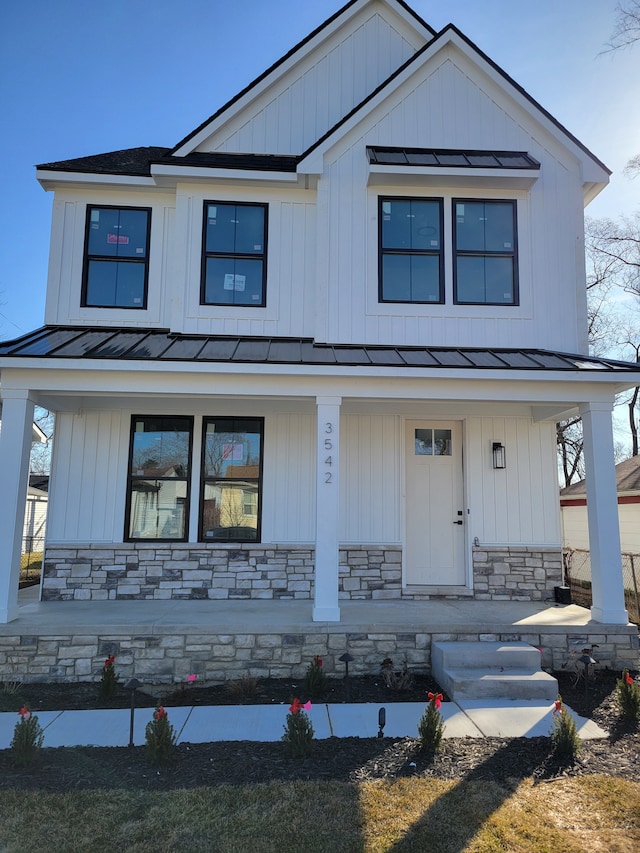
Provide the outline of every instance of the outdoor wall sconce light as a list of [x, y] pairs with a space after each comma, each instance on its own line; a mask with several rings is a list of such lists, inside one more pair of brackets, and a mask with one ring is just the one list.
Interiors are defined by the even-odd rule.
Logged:
[[506, 469], [506, 462], [505, 447], [499, 442], [493, 442], [492, 446], [493, 462], [493, 469]]

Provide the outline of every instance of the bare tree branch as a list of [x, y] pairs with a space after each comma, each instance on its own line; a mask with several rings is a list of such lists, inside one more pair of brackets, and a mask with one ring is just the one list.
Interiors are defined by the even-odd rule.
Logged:
[[622, 0], [617, 5], [615, 10], [617, 15], [611, 37], [606, 46], [607, 50], [604, 52], [609, 52], [626, 48], [631, 46], [640, 39], [640, 0]]

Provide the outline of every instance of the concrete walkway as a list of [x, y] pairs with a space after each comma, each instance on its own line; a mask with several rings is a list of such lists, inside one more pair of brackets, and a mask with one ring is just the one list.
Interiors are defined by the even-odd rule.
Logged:
[[[280, 740], [288, 709], [287, 705], [244, 705], [246, 706], [167, 707], [168, 716], [178, 736], [178, 742], [196, 743], [244, 740], [268, 742]], [[532, 701], [486, 700], [461, 700], [443, 703], [441, 712], [445, 725], [444, 738], [481, 737], [536, 737], [549, 735], [553, 724], [553, 704]], [[376, 704], [316, 704], [309, 713], [317, 738], [342, 737], [375, 737], [378, 733], [378, 716], [380, 707], [385, 707], [386, 717], [383, 735], [393, 737], [416, 737], [418, 722], [425, 709], [424, 703], [388, 703], [383, 706]], [[123, 709], [81, 711], [38, 711], [37, 715], [44, 734], [44, 747], [81, 746], [127, 746], [129, 742], [130, 710]], [[0, 750], [9, 747], [18, 717], [17, 713], [0, 713]], [[137, 708], [134, 719], [134, 745], [143, 745], [145, 726], [152, 717], [153, 708]], [[607, 737], [607, 733], [590, 720], [579, 717], [568, 709], [576, 721], [580, 738], [587, 739]]]

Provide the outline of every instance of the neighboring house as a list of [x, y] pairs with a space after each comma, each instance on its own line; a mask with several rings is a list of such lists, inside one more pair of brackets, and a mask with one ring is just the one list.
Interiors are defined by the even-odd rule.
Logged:
[[[55, 195], [45, 327], [0, 346], [4, 410], [9, 427], [0, 444], [5, 495], [25, 493], [26, 433], [35, 401], [57, 414], [43, 599], [306, 599], [315, 622], [338, 622], [344, 601], [417, 601], [440, 597], [498, 601], [549, 600], [561, 578], [561, 528], [557, 494], [555, 423], [572, 411], [582, 414], [596, 556], [593, 619], [626, 626], [617, 527], [611, 412], [615, 394], [639, 383], [640, 366], [588, 356], [583, 208], [608, 184], [609, 170], [452, 24], [437, 33], [400, 0], [352, 0], [174, 147], [135, 148], [38, 166], [38, 181]], [[23, 519], [9, 500], [0, 514], [0, 620], [17, 615], [12, 535]]]
[[43, 551], [45, 536], [48, 499], [48, 475], [38, 475], [30, 474], [29, 479], [24, 522], [22, 552], [39, 552]]
[[[23, 529], [21, 551], [42, 551], [46, 527], [46, 521], [48, 494], [48, 475], [35, 475], [29, 474]], [[44, 444], [47, 440], [47, 436], [35, 421], [32, 425], [32, 444]], [[2, 407], [0, 402], [0, 419], [2, 412]], [[0, 422], [0, 435], [1, 433], [1, 420]]]
[[[621, 552], [625, 554], [640, 554], [640, 456], [635, 456], [615, 465]], [[560, 501], [562, 522], [563, 546], [568, 549], [589, 551], [589, 529], [587, 513], [586, 484], [584, 479], [560, 490]]]

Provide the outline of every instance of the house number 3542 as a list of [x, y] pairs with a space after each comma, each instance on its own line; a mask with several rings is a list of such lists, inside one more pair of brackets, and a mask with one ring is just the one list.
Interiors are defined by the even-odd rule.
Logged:
[[[324, 442], [324, 450], [327, 454], [324, 459], [324, 464], [323, 471], [325, 484], [333, 484], [333, 474], [332, 470], [333, 460], [332, 453], [334, 445], [332, 437], [325, 437]], [[333, 423], [327, 421], [324, 426], [324, 430], [325, 436], [332, 436], [334, 431]]]

